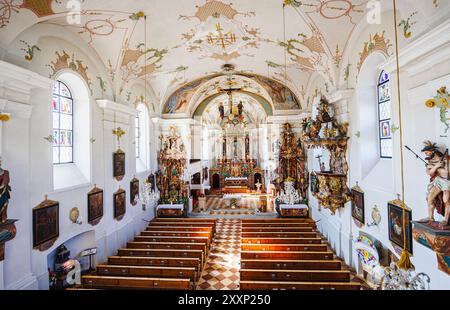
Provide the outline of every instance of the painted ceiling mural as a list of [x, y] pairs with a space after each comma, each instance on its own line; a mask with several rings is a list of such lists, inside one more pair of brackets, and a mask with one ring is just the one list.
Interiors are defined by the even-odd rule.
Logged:
[[[45, 47], [35, 46], [37, 42], [26, 42], [18, 48], [16, 43], [22, 33], [33, 31], [33, 26], [39, 24], [54, 28], [56, 32], [69, 31], [78, 36], [96, 53], [109, 75], [108, 79], [112, 86], [114, 95], [126, 98], [132, 84], [137, 81], [147, 80], [165, 112], [184, 111], [185, 100], [189, 101], [188, 93], [203, 84], [205, 77], [216, 77], [221, 74], [220, 68], [225, 63], [232, 63], [239, 72], [254, 76], [268, 76], [267, 82], [257, 81], [272, 98], [274, 106], [284, 103], [278, 109], [297, 109], [305, 99], [305, 89], [317, 72], [321, 75], [331, 91], [337, 87], [339, 74], [349, 60], [342, 58], [348, 48], [349, 40], [356, 28], [367, 12], [367, 0], [233, 0], [112, 0], [80, 0], [80, 11], [74, 12], [68, 0], [0, 0], [0, 47], [31, 61], [34, 52]], [[401, 28], [407, 37], [423, 16], [420, 9], [411, 5], [412, 0], [403, 0], [399, 5], [410, 5], [404, 14]], [[428, 5], [427, 10], [438, 10], [442, 1], [426, 0], [421, 9]], [[284, 99], [278, 88], [280, 84], [286, 85], [293, 93]], [[177, 101], [171, 97], [175, 91], [190, 85]], [[53, 55], [61, 50], [41, 51]], [[391, 0], [381, 0], [384, 5], [390, 5]], [[352, 60], [355, 68], [358, 60]], [[93, 81], [96, 77], [85, 77]], [[71, 57], [71, 51], [64, 51]]]
[[218, 93], [224, 93], [228, 88], [238, 89], [243, 92], [253, 93], [263, 98], [272, 104], [275, 109], [283, 111], [288, 110], [300, 110], [302, 107], [296, 95], [287, 87], [275, 80], [263, 76], [252, 74], [235, 74], [230, 78], [223, 76], [204, 77], [191, 83], [188, 83], [173, 93], [166, 102], [162, 111], [163, 114], [168, 114], [187, 113], [189, 107], [193, 108], [193, 105], [197, 104]]

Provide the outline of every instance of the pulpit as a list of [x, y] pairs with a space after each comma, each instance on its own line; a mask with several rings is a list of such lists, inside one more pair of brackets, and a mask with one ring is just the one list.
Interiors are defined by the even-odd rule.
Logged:
[[439, 269], [444, 272], [450, 275], [450, 227], [447, 226], [447, 229], [440, 229], [438, 225], [433, 226], [428, 223], [413, 222], [414, 225], [413, 230], [413, 236], [416, 241], [420, 244], [426, 247], [435, 252]]

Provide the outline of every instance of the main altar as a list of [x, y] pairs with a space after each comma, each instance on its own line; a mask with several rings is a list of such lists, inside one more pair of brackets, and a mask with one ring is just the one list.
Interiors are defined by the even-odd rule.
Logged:
[[257, 189], [257, 184], [261, 185], [260, 190], [264, 189], [264, 172], [261, 168], [257, 166], [257, 161], [254, 159], [242, 160], [218, 159], [215, 167], [209, 170], [212, 177], [213, 184], [212, 188], [220, 191], [223, 193], [246, 193]]

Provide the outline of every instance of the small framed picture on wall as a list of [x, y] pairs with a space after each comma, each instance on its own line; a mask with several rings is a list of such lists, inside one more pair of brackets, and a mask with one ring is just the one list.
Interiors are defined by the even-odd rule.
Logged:
[[113, 176], [117, 181], [121, 181], [124, 178], [125, 174], [125, 153], [121, 150], [120, 149], [113, 153]]
[[33, 224], [33, 247], [43, 251], [51, 247], [56, 240], [59, 236], [59, 202], [54, 201], [46, 199], [42, 203], [32, 210]]
[[352, 197], [352, 217], [362, 224], [365, 224], [365, 208], [364, 195], [364, 191], [360, 188], [358, 184], [356, 186], [351, 189]]
[[139, 198], [139, 184], [140, 184], [138, 179], [137, 178], [133, 178], [130, 182], [130, 201], [131, 205], [136, 206], [138, 202]]
[[92, 225], [96, 225], [100, 221], [103, 216], [103, 199], [104, 195], [103, 190], [95, 186], [88, 194], [88, 223]]
[[126, 191], [120, 188], [119, 189], [114, 195], [113, 199], [114, 205], [114, 218], [117, 220], [122, 220], [126, 212]]
[[402, 202], [398, 200], [388, 202], [388, 211], [389, 233], [389, 240], [396, 245], [402, 248], [405, 248], [409, 253], [413, 254], [413, 250], [412, 221], [412, 211], [405, 206], [404, 207]]

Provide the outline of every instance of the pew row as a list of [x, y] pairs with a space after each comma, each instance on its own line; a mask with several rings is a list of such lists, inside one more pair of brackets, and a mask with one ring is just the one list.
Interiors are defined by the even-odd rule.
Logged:
[[246, 269], [241, 269], [240, 274], [241, 280], [256, 281], [283, 281], [306, 282], [350, 282], [350, 275], [349, 271], [341, 270], [284, 270]]
[[342, 266], [341, 262], [337, 260], [322, 260], [324, 261], [316, 260], [282, 260], [284, 261], [276, 260], [262, 260], [243, 259], [241, 262], [241, 269], [278, 269], [283, 270], [287, 269], [292, 270], [341, 270]]
[[322, 239], [320, 238], [280, 238], [274, 237], [276, 238], [271, 238], [267, 237], [269, 238], [242, 238], [241, 242], [243, 243], [241, 244], [322, 244]]
[[263, 281], [240, 281], [240, 289], [243, 290], [360, 290], [361, 286], [359, 283], [325, 283], [303, 282], [285, 282]]
[[240, 248], [244, 251], [285, 251], [289, 252], [294, 251], [305, 251], [322, 252], [326, 252], [329, 247], [325, 244], [242, 244]]
[[96, 268], [97, 275], [102, 276], [111, 276], [134, 277], [143, 277], [170, 278], [189, 278], [193, 286], [197, 278], [197, 273], [196, 268], [192, 267], [173, 267], [137, 266], [105, 265], [98, 265]]
[[190, 279], [152, 278], [123, 277], [101, 276], [82, 276], [82, 284], [84, 288], [98, 288], [102, 289], [125, 290], [156, 290], [160, 289], [171, 290], [187, 290], [192, 289], [192, 285]]

